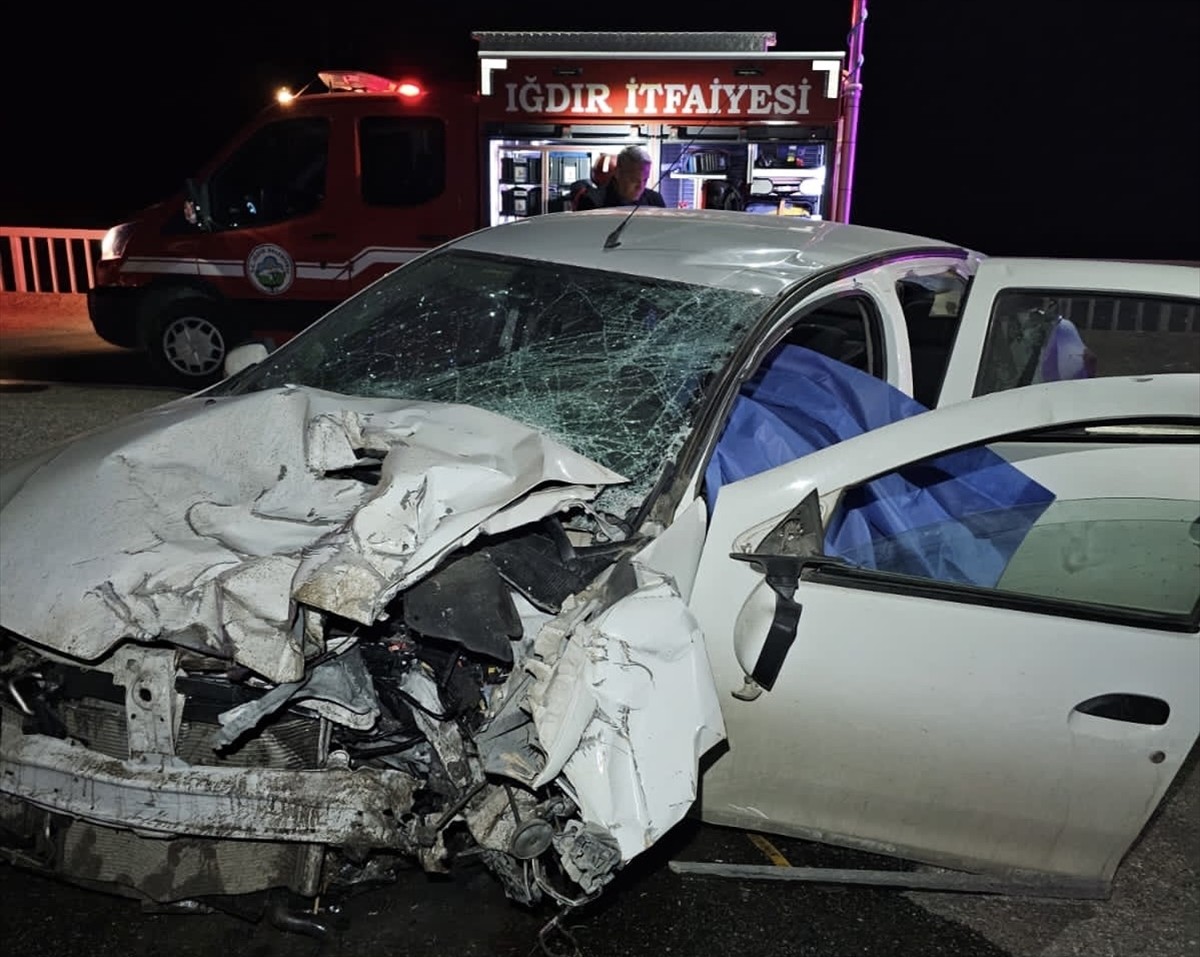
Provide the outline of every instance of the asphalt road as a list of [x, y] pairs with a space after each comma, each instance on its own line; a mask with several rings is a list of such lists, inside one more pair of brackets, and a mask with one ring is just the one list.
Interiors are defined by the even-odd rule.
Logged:
[[153, 382], [148, 361], [136, 352], [109, 345], [95, 334], [88, 318], [84, 296], [0, 294], [0, 381], [49, 381], [62, 383], [119, 384], [138, 386]]
[[[575, 948], [584, 957], [639, 955], [726, 955], [746, 951], [762, 957], [1183, 957], [1200, 953], [1200, 777], [1194, 752], [1171, 793], [1119, 870], [1111, 900], [1078, 902], [683, 877], [665, 867], [670, 859], [768, 864], [768, 858], [744, 833], [686, 822], [628, 869], [597, 904], [570, 917]], [[186, 916], [144, 913], [137, 902], [71, 887], [0, 864], [0, 947], [8, 957], [86, 953], [95, 957], [182, 956], [232, 953], [254, 957], [321, 955], [457, 957], [541, 954], [537, 935], [552, 913], [527, 911], [509, 903], [488, 874], [471, 870], [437, 881], [415, 870], [343, 902], [338, 929], [324, 941], [281, 932], [265, 920], [254, 922], [221, 914]], [[0, 465], [180, 393], [146, 385], [148, 373], [138, 357], [102, 344], [74, 315], [56, 323], [18, 323], [0, 315]], [[913, 869], [912, 865], [785, 839], [772, 840], [792, 865]], [[551, 953], [572, 953], [564, 938], [556, 937]]]

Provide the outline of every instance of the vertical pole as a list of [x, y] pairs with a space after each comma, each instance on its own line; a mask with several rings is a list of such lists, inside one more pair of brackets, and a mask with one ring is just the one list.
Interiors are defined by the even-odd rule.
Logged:
[[56, 241], [52, 236], [47, 239], [47, 247], [51, 280], [51, 292], [58, 293], [62, 291], [59, 284]]
[[33, 282], [33, 291], [36, 293], [42, 293], [38, 247], [38, 237], [32, 234], [29, 238], [29, 261], [31, 274]]
[[[77, 293], [80, 291], [78, 287], [75, 260], [75, 241], [71, 238], [67, 238], [65, 241], [67, 268], [68, 266], [69, 287], [67, 291], [71, 293]], [[85, 252], [87, 247], [87, 241], [83, 240]]]
[[87, 280], [89, 290], [95, 286], [95, 281], [94, 262], [99, 259], [100, 251], [100, 240], [85, 240], [85, 261]]
[[840, 222], [850, 222], [850, 216], [859, 108], [862, 90], [861, 73], [863, 58], [863, 34], [867, 13], [867, 0], [852, 0], [851, 28], [849, 42], [847, 73], [843, 85], [843, 133], [839, 149], [839, 181], [834, 219]]
[[23, 293], [27, 291], [25, 268], [24, 243], [23, 238], [17, 235], [10, 235], [9, 240], [14, 272], [15, 291]]

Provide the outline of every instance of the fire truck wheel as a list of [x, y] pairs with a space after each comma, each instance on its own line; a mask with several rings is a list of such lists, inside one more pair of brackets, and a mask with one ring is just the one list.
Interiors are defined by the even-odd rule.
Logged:
[[221, 379], [226, 354], [242, 339], [240, 327], [229, 315], [223, 303], [214, 298], [188, 290], [179, 290], [147, 302], [143, 315], [144, 340], [149, 358], [157, 373], [168, 382], [187, 388], [199, 389]]

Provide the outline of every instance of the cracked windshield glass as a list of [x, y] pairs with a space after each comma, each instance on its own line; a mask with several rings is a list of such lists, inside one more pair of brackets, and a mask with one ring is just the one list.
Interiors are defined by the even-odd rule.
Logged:
[[761, 295], [541, 262], [494, 257], [449, 250], [404, 267], [335, 309], [318, 325], [216, 392], [238, 393], [296, 384], [345, 394], [469, 404], [521, 421], [625, 476], [630, 484], [608, 490], [601, 499], [602, 508], [617, 515], [638, 506], [686, 435], [705, 385], [771, 300]]

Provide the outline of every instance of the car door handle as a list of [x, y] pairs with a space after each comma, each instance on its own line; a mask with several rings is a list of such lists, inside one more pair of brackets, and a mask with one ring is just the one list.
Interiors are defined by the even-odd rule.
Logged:
[[1156, 697], [1132, 693], [1110, 693], [1093, 697], [1078, 704], [1073, 710], [1078, 712], [1116, 721], [1138, 724], [1160, 726], [1166, 723], [1170, 713], [1170, 707], [1168, 703]]
[[331, 231], [324, 231], [311, 234], [310, 239], [318, 241], [326, 241], [336, 238], [336, 234]]

